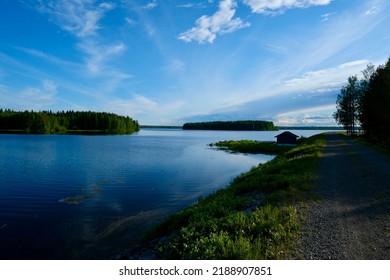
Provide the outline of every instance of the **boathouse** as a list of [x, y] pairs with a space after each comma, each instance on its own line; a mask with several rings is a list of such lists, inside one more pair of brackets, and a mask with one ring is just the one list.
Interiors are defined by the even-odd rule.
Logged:
[[275, 136], [277, 140], [276, 143], [282, 145], [297, 145], [297, 139], [300, 137], [288, 131], [286, 131], [280, 134]]

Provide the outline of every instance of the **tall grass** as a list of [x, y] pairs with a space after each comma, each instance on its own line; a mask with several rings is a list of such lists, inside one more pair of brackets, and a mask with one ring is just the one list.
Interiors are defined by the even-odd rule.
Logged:
[[226, 188], [218, 191], [195, 204], [169, 217], [165, 221], [148, 232], [144, 240], [149, 240], [164, 236], [169, 236], [159, 247], [160, 256], [166, 259], [280, 259], [289, 258], [288, 254], [299, 228], [295, 205], [297, 201], [312, 199], [311, 189], [317, 165], [318, 159], [325, 141], [321, 134], [301, 141], [297, 147], [287, 148], [273, 160], [261, 165], [238, 177]]

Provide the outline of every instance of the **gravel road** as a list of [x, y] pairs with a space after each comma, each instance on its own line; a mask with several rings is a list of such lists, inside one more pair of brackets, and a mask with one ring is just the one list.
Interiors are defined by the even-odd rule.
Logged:
[[321, 195], [321, 200], [308, 203], [299, 210], [303, 218], [302, 231], [297, 246], [298, 258], [323, 260], [327, 259], [348, 260], [390, 260], [390, 157], [375, 151], [368, 147], [353, 141], [345, 136], [331, 133], [327, 135], [327, 144], [321, 157], [316, 184], [316, 191]]

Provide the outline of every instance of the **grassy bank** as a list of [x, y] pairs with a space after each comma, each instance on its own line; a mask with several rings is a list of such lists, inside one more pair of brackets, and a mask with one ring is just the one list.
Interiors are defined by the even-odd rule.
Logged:
[[276, 145], [275, 142], [269, 142], [250, 140], [239, 140], [241, 141], [233, 140], [227, 141], [222, 141], [208, 145], [211, 147], [214, 147], [225, 150], [242, 153], [255, 153], [268, 154], [277, 155], [286, 152], [291, 149], [291, 147]]
[[[284, 148], [274, 160], [254, 168], [248, 172], [238, 177], [226, 188], [222, 189], [191, 206], [170, 216], [163, 222], [148, 232], [145, 238], [146, 242], [160, 237], [169, 236], [160, 244], [159, 253], [163, 259], [282, 259], [289, 258], [289, 252], [299, 228], [295, 205], [299, 201], [312, 199], [311, 189], [320, 153], [325, 142], [324, 136], [318, 135], [302, 140], [297, 147]], [[244, 146], [254, 144], [249, 142], [240, 142]]]
[[381, 153], [386, 154], [390, 156], [390, 143], [385, 143], [377, 141], [372, 141], [363, 135], [361, 136], [355, 136], [354, 135], [353, 140], [359, 143], [367, 146]]

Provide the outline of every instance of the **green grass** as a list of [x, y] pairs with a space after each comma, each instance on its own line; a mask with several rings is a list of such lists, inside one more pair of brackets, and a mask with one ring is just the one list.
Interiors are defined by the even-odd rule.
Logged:
[[353, 140], [357, 142], [365, 145], [368, 146], [377, 151], [385, 154], [390, 155], [390, 143], [380, 143], [371, 141], [367, 138], [363, 136], [357, 136], [353, 137]]
[[269, 142], [250, 140], [242, 140], [238, 141], [234, 140], [227, 141], [222, 141], [208, 145], [212, 147], [217, 147], [217, 148], [234, 152], [247, 153], [252, 153], [273, 154], [280, 154], [287, 151], [291, 149], [291, 147], [276, 145], [276, 142]]
[[145, 241], [161, 237], [168, 236], [158, 249], [162, 258], [167, 259], [288, 259], [290, 249], [299, 230], [299, 224], [295, 206], [297, 202], [303, 201], [315, 198], [311, 190], [316, 171], [319, 156], [325, 143], [325, 136], [319, 135], [301, 141], [297, 147], [289, 148], [282, 152], [273, 160], [254, 168], [238, 177], [227, 187], [218, 191], [187, 208], [170, 216], [166, 220], [149, 231], [145, 236]]

